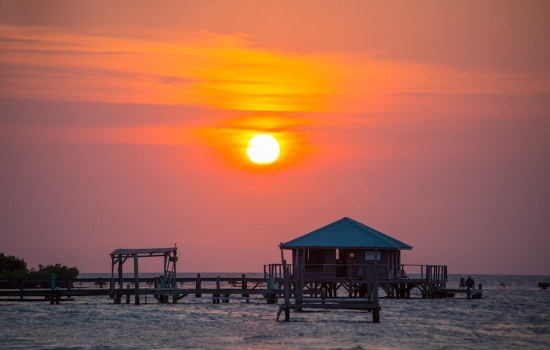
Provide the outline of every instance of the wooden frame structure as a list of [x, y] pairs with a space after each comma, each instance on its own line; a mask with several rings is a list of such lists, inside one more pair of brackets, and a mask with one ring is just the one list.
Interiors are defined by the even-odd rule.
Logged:
[[[123, 287], [123, 266], [128, 258], [132, 258], [134, 263], [134, 272], [135, 304], [140, 305], [139, 278], [139, 268], [138, 264], [139, 258], [152, 257], [163, 257], [163, 276], [157, 288], [176, 288], [176, 279], [177, 247], [175, 246], [171, 248], [155, 248], [133, 249], [117, 249], [110, 254], [112, 268], [110, 288], [110, 294], [116, 304], [121, 304], [122, 295], [128, 293], [122, 293]], [[117, 265], [118, 276], [117, 280], [118, 284], [118, 289], [115, 288], [115, 265]]]
[[[283, 284], [283, 290], [284, 302], [280, 307], [277, 317], [277, 321], [282, 311], [285, 311], [285, 321], [290, 321], [290, 309], [300, 312], [305, 308], [322, 309], [336, 309], [359, 310], [372, 312], [374, 323], [380, 323], [380, 313], [381, 307], [379, 302], [378, 291], [377, 266], [376, 262], [363, 268], [363, 274], [359, 277], [349, 280], [348, 289], [350, 292], [353, 285], [361, 287], [361, 300], [356, 299], [351, 302], [336, 298], [336, 295], [332, 295], [330, 299], [327, 299], [327, 289], [331, 284], [325, 280], [313, 279], [306, 276], [306, 269], [304, 249], [301, 249], [300, 253], [301, 259], [295, 261], [296, 264], [291, 275], [289, 266], [286, 265], [286, 260], [282, 259]], [[304, 300], [305, 289], [314, 299]], [[292, 293], [294, 296], [294, 304], [289, 300]], [[322, 300], [316, 299], [319, 294]], [[281, 243], [281, 256], [283, 249]], [[342, 281], [342, 286], [346, 283]]]

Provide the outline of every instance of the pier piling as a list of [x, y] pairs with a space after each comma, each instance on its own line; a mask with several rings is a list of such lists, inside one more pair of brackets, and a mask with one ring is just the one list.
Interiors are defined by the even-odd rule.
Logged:
[[[201, 274], [199, 273], [197, 274], [196, 283], [196, 289], [199, 290], [201, 289]], [[197, 298], [199, 298], [203, 296], [199, 293], [198, 293], [194, 296]]]
[[135, 282], [134, 280], [135, 296], [135, 305], [140, 305], [139, 286], [139, 278], [138, 259], [138, 255], [136, 254], [134, 254], [134, 276]]

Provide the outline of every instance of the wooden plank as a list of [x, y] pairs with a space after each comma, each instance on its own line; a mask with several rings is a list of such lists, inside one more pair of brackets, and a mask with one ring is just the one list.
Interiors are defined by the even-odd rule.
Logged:
[[372, 304], [351, 304], [347, 305], [327, 304], [315, 304], [301, 303], [299, 304], [291, 304], [289, 308], [311, 309], [329, 309], [336, 310], [334, 309], [355, 310], [380, 310], [380, 306]]

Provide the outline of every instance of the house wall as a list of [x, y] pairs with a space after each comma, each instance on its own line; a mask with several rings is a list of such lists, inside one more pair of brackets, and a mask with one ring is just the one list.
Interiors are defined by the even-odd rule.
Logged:
[[[378, 278], [390, 278], [397, 277], [399, 274], [401, 261], [401, 252], [398, 250], [386, 250], [380, 249], [380, 260], [377, 261], [378, 267]], [[336, 277], [337, 268], [336, 267], [337, 262], [336, 249], [324, 249], [325, 264], [328, 265], [322, 270], [306, 270], [304, 275], [312, 277], [324, 275], [328, 277]], [[340, 250], [341, 254], [345, 251], [348, 265], [354, 265], [373, 264], [374, 260], [366, 260], [365, 255], [366, 251], [374, 253], [374, 249], [354, 249], [344, 248]], [[302, 256], [302, 249], [299, 249], [299, 253], [297, 253], [297, 249], [292, 249], [292, 262], [295, 267], [300, 264]], [[358, 276], [360, 266], [352, 269], [352, 277]]]

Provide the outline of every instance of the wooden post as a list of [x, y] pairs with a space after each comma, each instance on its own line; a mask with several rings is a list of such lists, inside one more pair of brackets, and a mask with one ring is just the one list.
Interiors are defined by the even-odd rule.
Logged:
[[221, 289], [221, 287], [220, 276], [217, 276], [216, 284], [216, 288], [220, 293], [217, 294], [218, 297], [217, 304], [220, 304], [224, 298], [222, 298]]
[[[122, 256], [120, 253], [118, 256], [118, 282], [119, 286], [118, 289], [122, 291], [123, 287], [123, 261]], [[122, 295], [123, 294], [119, 294], [118, 296], [117, 294], [117, 299], [116, 303], [119, 304], [121, 303]]]
[[114, 286], [114, 257], [115, 256], [111, 255], [112, 261], [112, 270], [110, 286], [110, 297], [114, 299], [114, 300], [116, 304], [116, 298], [114, 292], [115, 291]]
[[164, 256], [164, 260], [163, 275], [164, 276], [163, 283], [163, 288], [167, 288], [168, 287], [167, 284], [168, 283], [167, 278], [167, 258], [168, 256], [165, 252]]
[[134, 254], [134, 274], [135, 294], [135, 305], [140, 305], [139, 286], [139, 279], [138, 260], [138, 255], [136, 254]]
[[[220, 304], [221, 300], [220, 300], [222, 296], [221, 293], [217, 293], [216, 295], [215, 293], [215, 297], [217, 297], [217, 299], [215, 299], [215, 304]], [[220, 291], [220, 276], [218, 276], [216, 280], [216, 287], [217, 291]]]
[[351, 265], [347, 264], [346, 269], [347, 267], [348, 285], [348, 297], [350, 297], [351, 299], [353, 291], [352, 290], [351, 276], [352, 268], [351, 270]]
[[301, 269], [300, 288], [299, 292], [300, 296], [300, 302], [303, 302], [303, 293], [305, 286], [305, 270], [306, 252], [306, 248], [302, 249], [302, 255], [301, 264], [300, 262]]
[[[176, 264], [178, 259], [177, 258], [177, 251], [175, 251], [174, 250], [172, 259], [173, 261], [173, 277], [172, 275], [173, 283], [172, 288], [177, 288], [177, 275]], [[179, 294], [172, 294], [172, 301], [173, 303], [177, 303], [178, 301]]]
[[[201, 289], [201, 277], [200, 273], [197, 274], [196, 285], [196, 289], [199, 290]], [[202, 294], [198, 293], [196, 294], [196, 298], [198, 298], [202, 297]]]
[[[297, 260], [299, 264], [295, 270], [296, 281], [295, 284], [295, 300], [296, 304], [301, 304], [303, 301], [303, 294], [305, 274], [305, 256], [306, 248], [298, 249], [297, 250], [298, 255]], [[296, 311], [302, 312], [302, 308], [296, 308]], [[299, 255], [301, 251], [301, 256]]]
[[119, 285], [119, 289], [123, 289], [123, 264], [122, 255], [119, 254], [118, 257], [119, 262], [118, 263], [118, 273]]
[[290, 313], [289, 315], [290, 309], [290, 274], [287, 266], [286, 265], [286, 260], [283, 260], [282, 263], [283, 267], [284, 281], [284, 289], [285, 309], [284, 307], [285, 315], [285, 321], [289, 321]]
[[23, 300], [24, 285], [24, 281], [22, 280], [20, 280], [20, 291], [21, 295], [20, 296], [20, 300]]
[[173, 274], [174, 283], [176, 283], [176, 289], [177, 287], [177, 275], [176, 264], [178, 259], [177, 258], [177, 251], [174, 251], [173, 254], [173, 264], [174, 276]]
[[52, 293], [51, 299], [50, 300], [50, 304], [56, 303], [55, 302], [55, 273], [52, 273], [51, 281], [50, 282], [50, 286]]
[[[247, 280], [245, 274], [242, 274], [242, 288], [243, 290], [247, 290], [248, 288], [247, 284]], [[242, 294], [242, 297], [245, 298], [246, 298], [246, 303], [249, 303], [250, 298], [248, 297], [251, 295], [247, 294]]]
[[[130, 293], [126, 294], [126, 304], [129, 304], [130, 302], [130, 294], [128, 294]], [[129, 282], [126, 286], [126, 288], [129, 292], [130, 288], [130, 286]]]
[[373, 323], [380, 323], [380, 312], [379, 308], [377, 308], [372, 311], [373, 313]]
[[376, 308], [373, 311], [373, 322], [375, 323], [379, 323], [380, 321], [380, 307], [378, 295], [378, 279], [377, 258], [377, 245], [375, 245], [374, 261], [374, 265], [373, 280], [371, 280], [371, 281], [373, 285], [373, 302]]

